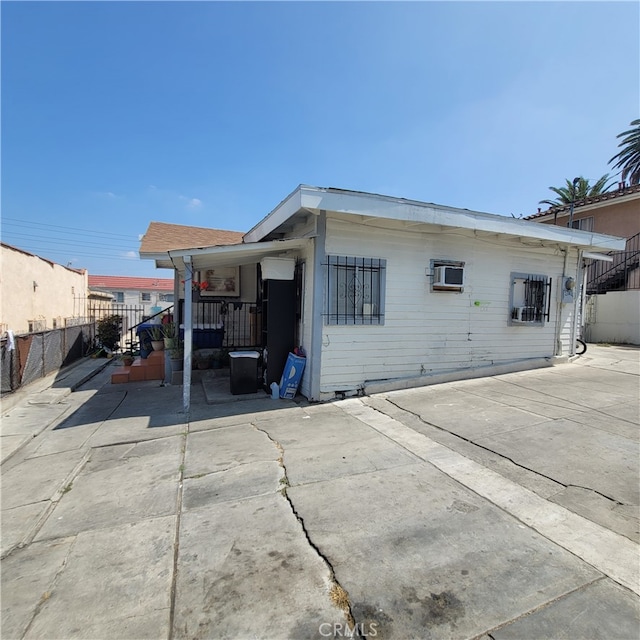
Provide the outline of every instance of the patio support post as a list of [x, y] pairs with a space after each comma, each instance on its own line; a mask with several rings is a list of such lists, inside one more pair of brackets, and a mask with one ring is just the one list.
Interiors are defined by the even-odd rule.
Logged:
[[192, 286], [193, 274], [192, 257], [186, 254], [183, 258], [185, 267], [184, 290], [184, 353], [183, 376], [183, 409], [185, 414], [189, 414], [190, 406], [191, 376], [192, 350]]
[[310, 400], [320, 400], [321, 359], [322, 345], [323, 317], [324, 289], [324, 272], [326, 229], [326, 211], [321, 210], [316, 220], [316, 236], [314, 240], [313, 292], [312, 313], [311, 349], [310, 376]]

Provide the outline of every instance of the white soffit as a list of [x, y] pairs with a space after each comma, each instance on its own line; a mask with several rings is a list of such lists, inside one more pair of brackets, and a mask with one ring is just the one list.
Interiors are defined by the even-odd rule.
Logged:
[[584, 252], [582, 257], [589, 259], [602, 261], [612, 263], [614, 260], [613, 256], [602, 254], [588, 252]]
[[255, 264], [265, 257], [272, 256], [288, 251], [305, 247], [309, 242], [309, 238], [291, 238], [291, 239], [218, 246], [214, 247], [175, 250], [169, 252], [169, 257], [178, 265], [182, 266], [184, 256], [191, 256], [193, 268], [197, 270], [223, 266], [235, 266], [245, 264]]

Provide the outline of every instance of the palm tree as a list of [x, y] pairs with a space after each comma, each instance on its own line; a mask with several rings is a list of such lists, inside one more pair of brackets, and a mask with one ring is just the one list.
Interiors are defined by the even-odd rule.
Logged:
[[582, 177], [575, 178], [573, 181], [566, 179], [566, 185], [562, 187], [549, 187], [558, 197], [554, 200], [543, 200], [538, 203], [550, 205], [550, 207], [569, 204], [583, 199], [588, 197], [595, 196], [608, 191], [614, 182], [613, 179], [608, 185], [609, 174], [605, 174], [593, 185], [589, 185], [589, 179]]
[[624, 182], [629, 177], [630, 185], [636, 185], [640, 183], [640, 119], [636, 119], [630, 123], [633, 128], [619, 134], [616, 138], [623, 138], [617, 147], [622, 147], [621, 151], [610, 159], [609, 164], [617, 160], [614, 169], [622, 168], [622, 172], [621, 177]]

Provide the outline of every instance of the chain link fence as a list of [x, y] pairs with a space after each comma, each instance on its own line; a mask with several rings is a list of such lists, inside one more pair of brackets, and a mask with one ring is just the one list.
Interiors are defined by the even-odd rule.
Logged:
[[88, 323], [51, 330], [14, 336], [13, 348], [9, 348], [9, 341], [4, 337], [1, 342], [1, 395], [10, 394], [23, 386], [44, 377], [81, 358], [88, 353], [94, 342], [96, 327], [95, 322]]

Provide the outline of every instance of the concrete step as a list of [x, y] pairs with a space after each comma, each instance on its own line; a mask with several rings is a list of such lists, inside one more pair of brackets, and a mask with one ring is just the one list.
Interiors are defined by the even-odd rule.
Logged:
[[154, 380], [164, 380], [164, 351], [153, 351], [146, 359], [137, 357], [131, 366], [120, 366], [111, 374], [111, 383], [114, 384]]

